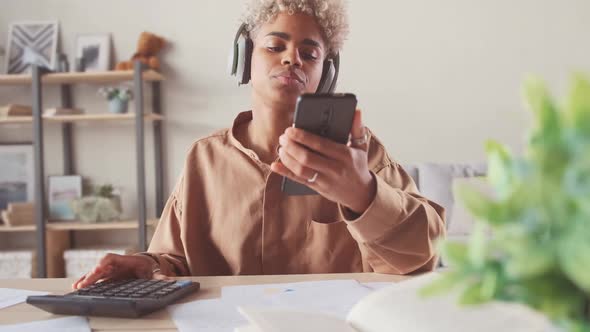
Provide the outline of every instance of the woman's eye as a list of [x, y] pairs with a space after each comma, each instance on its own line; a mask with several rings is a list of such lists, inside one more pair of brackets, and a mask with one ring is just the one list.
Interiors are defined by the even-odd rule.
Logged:
[[283, 48], [280, 46], [270, 46], [266, 48], [268, 49], [268, 50], [272, 52], [280, 52]]
[[317, 58], [314, 54], [310, 53], [303, 52], [302, 55], [302, 57], [306, 60], [317, 60]]

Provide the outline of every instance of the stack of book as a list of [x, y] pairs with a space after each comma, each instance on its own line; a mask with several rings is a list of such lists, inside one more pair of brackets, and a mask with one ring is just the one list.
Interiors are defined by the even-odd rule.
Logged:
[[8, 104], [10, 105], [1, 106], [0, 109], [0, 118], [12, 117], [27, 116], [32, 116], [32, 110], [31, 106], [15, 104]]
[[[0, 118], [16, 117], [27, 116], [32, 116], [32, 107], [30, 106], [15, 104], [11, 104], [0, 107]], [[44, 110], [43, 115], [45, 117], [50, 117], [64, 115], [73, 115], [82, 114], [85, 112], [81, 109], [77, 108], [65, 108], [57, 107]]]
[[1, 215], [2, 219], [7, 226], [14, 226], [33, 225], [35, 221], [34, 203], [9, 203], [6, 210], [1, 211]]

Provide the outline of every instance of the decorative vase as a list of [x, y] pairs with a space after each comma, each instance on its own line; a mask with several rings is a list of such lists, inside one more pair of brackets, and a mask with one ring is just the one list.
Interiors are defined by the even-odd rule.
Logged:
[[73, 211], [78, 219], [83, 222], [87, 223], [106, 222], [116, 220], [120, 216], [121, 210], [120, 196], [114, 196], [109, 198], [98, 196], [86, 196], [79, 199], [74, 200], [72, 204]]
[[128, 100], [125, 100], [117, 98], [113, 98], [109, 100], [109, 110], [111, 113], [115, 113], [119, 114], [126, 113], [128, 109]]

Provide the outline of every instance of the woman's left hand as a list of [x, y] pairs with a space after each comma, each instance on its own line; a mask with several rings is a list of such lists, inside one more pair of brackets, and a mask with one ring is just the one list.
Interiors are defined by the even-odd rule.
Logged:
[[279, 139], [280, 146], [279, 153], [280, 161], [271, 163], [271, 170], [295, 181], [304, 184], [317, 192], [327, 199], [339, 203], [357, 214], [361, 214], [366, 210], [373, 200], [376, 192], [376, 181], [369, 170], [367, 153], [368, 147], [368, 134], [362, 123], [360, 110], [356, 110], [351, 131], [351, 141], [346, 145], [337, 143], [327, 138], [315, 135], [304, 130], [291, 127], [286, 129], [285, 133]]

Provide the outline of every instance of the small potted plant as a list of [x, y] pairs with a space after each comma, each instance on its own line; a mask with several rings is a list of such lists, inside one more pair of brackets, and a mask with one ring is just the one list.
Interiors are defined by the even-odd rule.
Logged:
[[128, 109], [128, 103], [133, 97], [131, 89], [128, 87], [103, 87], [99, 89], [99, 94], [107, 98], [109, 102], [109, 111], [113, 113], [126, 113]]

